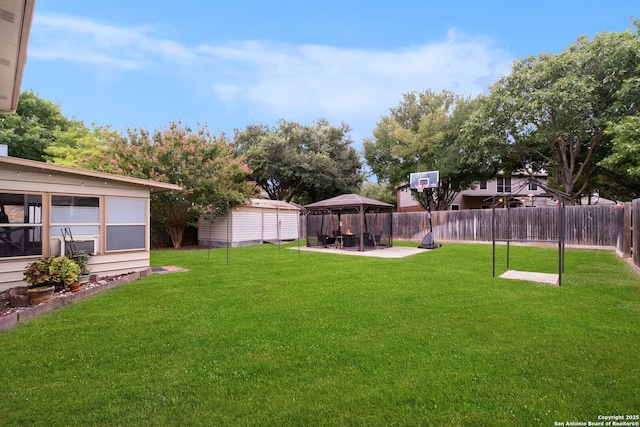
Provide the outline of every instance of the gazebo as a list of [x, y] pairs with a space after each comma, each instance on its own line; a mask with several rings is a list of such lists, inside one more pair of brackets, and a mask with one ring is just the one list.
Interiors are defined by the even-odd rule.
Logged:
[[361, 251], [391, 247], [393, 240], [392, 226], [393, 222], [393, 205], [356, 194], [346, 194], [306, 205], [307, 246], [334, 247], [349, 250], [357, 250]]

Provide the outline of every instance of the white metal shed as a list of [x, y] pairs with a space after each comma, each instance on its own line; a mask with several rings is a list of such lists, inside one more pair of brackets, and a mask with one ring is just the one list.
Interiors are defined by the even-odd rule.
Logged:
[[300, 208], [287, 202], [262, 199], [251, 199], [248, 203], [231, 208], [225, 216], [210, 219], [205, 216], [201, 216], [198, 223], [198, 243], [203, 246], [224, 247], [229, 246], [233, 247], [260, 244], [265, 242], [295, 240], [299, 238], [300, 218]]

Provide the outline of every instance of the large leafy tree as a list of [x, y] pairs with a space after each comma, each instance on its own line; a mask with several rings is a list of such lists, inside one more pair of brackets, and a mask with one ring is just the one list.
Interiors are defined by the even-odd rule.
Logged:
[[40, 161], [46, 160], [46, 149], [62, 134], [71, 128], [88, 130], [82, 122], [69, 119], [62, 114], [60, 106], [50, 101], [39, 98], [33, 91], [23, 91], [20, 96], [16, 112], [8, 115], [0, 115], [0, 143], [8, 145], [8, 151], [10, 156]]
[[245, 129], [235, 131], [234, 144], [237, 151], [245, 156], [248, 164], [253, 171], [252, 177], [267, 193], [271, 199], [291, 201], [302, 203], [319, 200], [341, 194], [355, 192], [363, 181], [362, 164], [355, 149], [351, 147], [350, 130], [346, 124], [337, 127], [320, 118], [312, 126], [305, 126], [295, 122], [280, 120], [277, 126], [251, 125]]
[[156, 225], [160, 225], [169, 235], [175, 248], [180, 247], [185, 226], [195, 223], [200, 214], [208, 211], [217, 214], [224, 212], [227, 204], [238, 204], [255, 195], [257, 190], [255, 183], [247, 180], [251, 171], [240, 157], [234, 155], [233, 148], [223, 135], [213, 135], [204, 127], [194, 131], [180, 123], [171, 123], [167, 128], [149, 132], [143, 129], [129, 129], [126, 136], [108, 133], [108, 149], [97, 156], [97, 169], [107, 172], [132, 176], [180, 185], [184, 190], [151, 195], [151, 216]]
[[359, 193], [363, 196], [376, 200], [396, 205], [396, 195], [395, 188], [386, 182], [377, 182], [365, 181], [361, 186]]
[[617, 123], [611, 123], [606, 132], [612, 139], [611, 154], [599, 164], [604, 169], [599, 178], [605, 181], [606, 189], [602, 192], [605, 197], [621, 200], [629, 200], [640, 197], [640, 115], [625, 117]]
[[[393, 186], [408, 182], [410, 173], [415, 172], [438, 170], [440, 175], [440, 186], [432, 192], [421, 194], [414, 192], [414, 196], [424, 208], [430, 204], [438, 210], [446, 209], [459, 192], [472, 186], [474, 182], [485, 179], [496, 172], [492, 160], [496, 155], [487, 155], [477, 147], [470, 148], [460, 129], [475, 109], [479, 101], [463, 97], [447, 90], [438, 93], [428, 90], [422, 93], [411, 92], [403, 94], [403, 98], [398, 107], [390, 109], [390, 114], [382, 118], [373, 131], [373, 137], [364, 140], [364, 155], [367, 163], [380, 182], [386, 182]], [[432, 195], [430, 200], [426, 198], [427, 194]]]
[[97, 169], [100, 162], [100, 155], [106, 152], [109, 147], [107, 142], [118, 136], [118, 132], [107, 127], [96, 126], [91, 130], [84, 126], [71, 126], [67, 131], [58, 130], [54, 131], [55, 139], [45, 150], [49, 162], [62, 165], [87, 169]]
[[611, 154], [611, 137], [606, 131], [608, 125], [636, 112], [640, 106], [640, 41], [637, 35], [629, 32], [602, 32], [593, 38], [581, 37], [567, 49], [559, 54], [542, 54], [514, 62], [511, 74], [502, 78], [493, 86], [487, 99], [467, 130], [478, 140], [501, 146], [503, 167], [506, 171], [516, 169], [547, 170], [550, 174], [550, 182], [576, 200], [607, 182], [601, 161]]

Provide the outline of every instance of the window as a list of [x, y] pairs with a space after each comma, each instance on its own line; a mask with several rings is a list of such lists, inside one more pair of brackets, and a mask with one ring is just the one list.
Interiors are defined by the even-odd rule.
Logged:
[[146, 248], [147, 201], [142, 199], [107, 198], [106, 203], [106, 251], [142, 249]]
[[0, 193], [0, 257], [14, 257], [42, 255], [42, 196], [34, 194], [8, 193]]
[[73, 237], [84, 235], [98, 236], [100, 231], [100, 221], [99, 198], [95, 197], [74, 196], [66, 195], [51, 195], [51, 222], [50, 233], [52, 237], [63, 235], [63, 229], [69, 229]]
[[457, 211], [460, 210], [460, 205], [456, 204], [452, 204], [451, 206], [451, 210], [453, 211]]
[[499, 177], [497, 179], [497, 192], [500, 193], [510, 193], [511, 191], [511, 178]]
[[538, 188], [537, 184], [533, 183], [534, 182], [529, 182], [528, 187], [530, 191], [537, 191], [538, 189]]
[[487, 181], [480, 181], [479, 185], [479, 189], [482, 190], [487, 190]]

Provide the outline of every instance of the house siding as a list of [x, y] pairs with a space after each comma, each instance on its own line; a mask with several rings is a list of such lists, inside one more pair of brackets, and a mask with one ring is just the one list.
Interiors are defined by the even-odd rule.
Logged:
[[233, 220], [233, 237], [232, 242], [236, 243], [243, 242], [260, 242], [262, 239], [262, 216], [260, 211], [251, 210], [249, 211], [239, 209], [233, 213], [232, 222]]
[[[541, 188], [532, 191], [526, 186], [522, 188], [522, 184], [530, 177], [513, 175], [511, 178], [511, 192], [498, 192], [498, 183], [497, 179], [487, 181], [487, 189], [481, 189], [477, 182], [474, 188], [462, 191], [457, 195], [449, 206], [450, 211], [455, 204], [460, 210], [489, 208], [491, 203], [484, 200], [495, 196], [506, 195], [517, 191], [518, 196], [523, 199], [520, 203], [527, 206], [531, 204], [535, 206], [547, 206], [548, 202], [546, 198], [536, 198], [545, 192]], [[409, 185], [398, 187], [396, 194], [397, 202], [397, 212], [420, 212], [424, 210], [412, 196]], [[546, 182], [546, 177], [537, 177], [542, 183]], [[533, 195], [532, 200], [529, 200], [529, 195]]]
[[280, 222], [280, 240], [296, 240], [299, 236], [300, 219], [298, 211], [293, 212], [279, 212]]
[[279, 231], [278, 229], [281, 224], [277, 224], [280, 220], [279, 216], [277, 212], [262, 212], [262, 241], [277, 240], [278, 238]]

